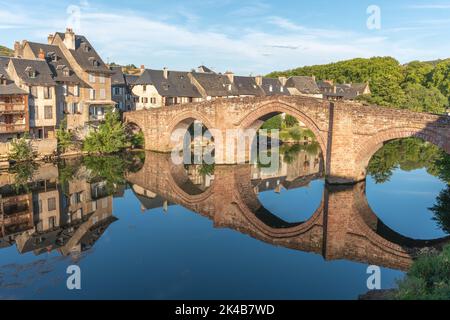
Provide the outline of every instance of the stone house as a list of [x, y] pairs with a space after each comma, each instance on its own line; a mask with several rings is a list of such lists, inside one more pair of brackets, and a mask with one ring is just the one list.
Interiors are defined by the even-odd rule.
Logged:
[[128, 75], [123, 73], [121, 66], [115, 66], [110, 68], [113, 73], [111, 80], [112, 100], [115, 102], [118, 109], [124, 112], [134, 110], [134, 98], [131, 90], [131, 86], [134, 81], [137, 80], [138, 76]]
[[322, 99], [323, 95], [320, 90], [316, 82], [315, 77], [301, 76], [294, 76], [289, 78], [281, 77], [279, 79], [284, 87], [286, 87], [291, 95], [298, 96], [304, 96]]
[[18, 87], [14, 81], [9, 75], [7, 71], [10, 59], [5, 57], [0, 57], [0, 146], [0, 150], [3, 155], [7, 152], [2, 147], [6, 143], [14, 138], [22, 137], [24, 133], [29, 132], [28, 98], [28, 92]]
[[135, 104], [136, 110], [156, 108], [178, 104], [188, 103], [201, 101], [202, 96], [196, 86], [192, 83], [188, 72], [170, 71], [166, 68], [162, 70], [157, 70], [145, 69], [139, 77], [132, 84], [132, 93], [138, 98]]
[[367, 95], [371, 94], [370, 87], [368, 83], [357, 83], [353, 84], [337, 84], [331, 86], [331, 91], [328, 87], [326, 90], [322, 86], [322, 91], [325, 99], [336, 101], [343, 100], [354, 100], [358, 97], [363, 95]]
[[80, 116], [77, 123], [73, 123], [72, 127], [76, 127], [84, 129], [84, 133], [88, 132], [90, 127], [97, 126], [99, 122], [104, 120], [105, 114], [107, 110], [116, 104], [112, 99], [111, 94], [111, 79], [113, 73], [103, 61], [85, 36], [75, 34], [72, 29], [67, 29], [65, 33], [56, 33], [48, 36], [48, 44], [58, 46], [74, 72], [82, 81], [83, 85], [80, 88], [80, 103], [82, 106], [79, 111]]

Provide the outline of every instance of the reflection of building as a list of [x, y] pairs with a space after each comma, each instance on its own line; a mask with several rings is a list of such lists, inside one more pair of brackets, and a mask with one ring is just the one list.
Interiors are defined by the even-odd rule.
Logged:
[[57, 167], [50, 164], [44, 164], [33, 174], [33, 181], [17, 188], [13, 187], [15, 178], [12, 174], [1, 174], [0, 205], [0, 246], [9, 246], [15, 242], [20, 253], [33, 252], [38, 255], [42, 253], [57, 250], [64, 255], [78, 253], [89, 249], [115, 219], [112, 215], [112, 196], [105, 193], [102, 182], [90, 183], [81, 168], [71, 181], [60, 184], [58, 180], [59, 176]]
[[255, 191], [258, 192], [273, 190], [280, 193], [282, 186], [286, 189], [292, 189], [305, 186], [309, 184], [313, 180], [321, 177], [323, 170], [323, 161], [320, 149], [315, 152], [308, 152], [303, 150], [290, 157], [289, 162], [286, 155], [281, 155], [281, 160], [278, 166], [261, 167], [257, 165], [252, 167], [252, 181], [255, 186]]

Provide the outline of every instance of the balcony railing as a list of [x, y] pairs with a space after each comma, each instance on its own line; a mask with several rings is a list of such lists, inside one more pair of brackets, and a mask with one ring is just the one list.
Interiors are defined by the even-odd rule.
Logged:
[[23, 132], [27, 131], [27, 126], [24, 124], [8, 124], [0, 123], [0, 133], [4, 134], [5, 133], [14, 133]]
[[1, 103], [0, 101], [0, 113], [25, 113], [26, 111], [26, 107], [24, 104], [14, 103]]

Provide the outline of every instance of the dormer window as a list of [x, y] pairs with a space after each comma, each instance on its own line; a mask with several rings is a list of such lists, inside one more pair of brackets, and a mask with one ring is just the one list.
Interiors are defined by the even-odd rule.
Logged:
[[65, 69], [64, 71], [63, 69], [63, 74], [65, 77], [69, 77], [70, 75], [70, 70], [69, 69]]
[[89, 61], [93, 64], [91, 65], [95, 67], [99, 65], [98, 61], [95, 59], [97, 58], [91, 57], [90, 56]]
[[3, 74], [0, 74], [0, 83], [1, 85], [5, 85], [7, 84], [7, 80]]
[[26, 74], [27, 72], [28, 77], [33, 79], [36, 78], [36, 72], [32, 67], [28, 66], [25, 70]]

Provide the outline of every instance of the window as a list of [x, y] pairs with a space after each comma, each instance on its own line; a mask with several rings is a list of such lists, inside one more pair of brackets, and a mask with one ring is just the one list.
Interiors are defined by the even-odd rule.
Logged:
[[55, 211], [56, 209], [56, 198], [49, 198], [48, 201], [48, 211]]
[[100, 77], [99, 75], [99, 80], [101, 84], [104, 84], [105, 82], [105, 76], [101, 75]]
[[79, 87], [80, 86], [76, 85], [75, 84], [73, 92], [74, 96], [78, 97], [79, 95]]
[[274, 86], [270, 85], [269, 90], [269, 92], [273, 92], [273, 87]]
[[284, 86], [280, 87], [280, 92], [284, 92], [284, 87], [282, 87]]
[[95, 75], [91, 74], [89, 74], [89, 82], [91, 83], [95, 83]]
[[106, 90], [104, 89], [100, 89], [100, 99], [106, 99]]
[[56, 224], [56, 217], [50, 217], [49, 220], [49, 229], [51, 229], [55, 228]]
[[50, 87], [44, 87], [44, 99], [52, 99], [52, 88]]
[[44, 109], [44, 115], [45, 119], [50, 120], [48, 119], [53, 119], [53, 107], [51, 106], [45, 106]]
[[156, 104], [156, 98], [152, 97], [150, 100], [152, 104]]
[[68, 94], [68, 89], [67, 85], [63, 85], [62, 88], [64, 97], [65, 96], [69, 95]]
[[66, 77], [69, 77], [70, 75], [70, 71], [67, 69], [63, 71], [63, 75]]
[[121, 89], [120, 91], [121, 88], [115, 87], [114, 90], [114, 95], [121, 95], [121, 91], [120, 93]]
[[148, 98], [141, 98], [143, 99], [143, 103], [148, 103]]
[[95, 95], [96, 97], [95, 90], [94, 89], [90, 89], [90, 98], [91, 100], [95, 100]]
[[143, 85], [143, 92], [146, 92], [147, 90], [147, 86], [145, 85]]

